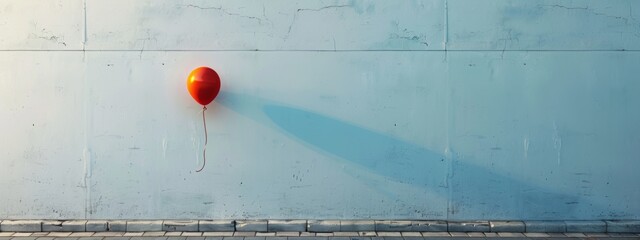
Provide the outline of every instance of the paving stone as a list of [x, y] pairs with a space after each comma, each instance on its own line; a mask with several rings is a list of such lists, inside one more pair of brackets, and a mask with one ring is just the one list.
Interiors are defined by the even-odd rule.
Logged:
[[[156, 236], [151, 237], [147, 236], [143, 236], [141, 237], [131, 237], [130, 240], [166, 240], [167, 238], [168, 237]], [[82, 240], [84, 240], [83, 238]]]
[[105, 237], [96, 237], [90, 236], [92, 237], [83, 237], [80, 239], [85, 240], [101, 240]]
[[524, 222], [520, 221], [489, 221], [490, 227], [490, 231], [493, 232], [525, 232], [525, 226]]
[[151, 232], [145, 232], [143, 233], [143, 237], [160, 237], [165, 235], [167, 233], [163, 231], [153, 231]]
[[40, 237], [36, 239], [41, 240], [51, 240], [58, 239], [60, 238], [52, 237]]
[[36, 240], [37, 237], [34, 237], [30, 236], [28, 237], [15, 237], [12, 239], [17, 240]]
[[132, 237], [105, 237], [104, 240], [128, 240]]
[[233, 233], [235, 232], [203, 232], [203, 236], [220, 237], [228, 237], [233, 236]]
[[564, 233], [564, 235], [568, 237], [579, 238], [585, 237], [587, 236], [583, 233]]
[[608, 236], [611, 237], [621, 238], [636, 237], [637, 235], [633, 233], [608, 233]]
[[171, 237], [169, 236], [174, 237], [178, 237], [182, 235], [182, 232], [166, 232], [164, 236]]
[[465, 232], [449, 232], [449, 234], [453, 237], [468, 237], [468, 234]]
[[401, 237], [401, 233], [399, 232], [377, 232], [377, 236], [384, 237]]
[[606, 221], [607, 228], [607, 232], [616, 233], [636, 233], [640, 232], [640, 220], [630, 220], [626, 221]]
[[49, 234], [49, 232], [34, 232], [30, 235], [32, 236], [41, 237], [45, 236]]
[[68, 236], [73, 237], [83, 237], [84, 240], [87, 237], [93, 236], [94, 232], [74, 232]]
[[358, 232], [359, 236], [372, 237], [378, 236], [377, 235], [377, 233], [373, 231], [367, 231], [363, 232]]
[[350, 240], [350, 237], [341, 236], [339, 237], [333, 236], [335, 237], [328, 237], [328, 240]]
[[335, 232], [333, 233], [334, 237], [342, 237], [359, 236], [358, 232]]
[[340, 231], [345, 232], [352, 232], [371, 231], [376, 231], [376, 228], [375, 221], [371, 220], [344, 220], [340, 221]]
[[287, 232], [306, 232], [307, 221], [305, 220], [268, 220], [268, 231], [271, 232], [276, 232], [280, 231]]
[[0, 224], [0, 231], [5, 232], [38, 232], [42, 231], [42, 223], [41, 221], [33, 220], [3, 220]]
[[243, 240], [243, 237], [223, 237], [223, 240]]
[[201, 232], [183, 232], [181, 236], [192, 237], [198, 237], [202, 236], [203, 233]]
[[236, 231], [242, 231], [261, 232], [265, 232], [268, 230], [267, 225], [267, 220], [237, 220], [235, 225]]
[[[206, 239], [204, 240], [223, 240], [223, 237], [208, 236], [204, 238]], [[168, 240], [170, 240], [169, 238]]]
[[447, 231], [447, 222], [445, 221], [412, 221], [411, 224], [411, 231], [416, 232], [434, 232]]
[[296, 237], [300, 235], [300, 233], [298, 232], [276, 232], [276, 236], [289, 237]]
[[53, 240], [57, 238], [54, 237], [38, 237], [37, 240]]
[[404, 238], [395, 236], [386, 236], [381, 238], [383, 238], [383, 240], [404, 240]]
[[252, 236], [254, 237], [245, 237], [244, 240], [266, 240], [266, 238], [264, 237]]
[[[364, 239], [371, 240], [369, 239], [373, 236], [367, 236], [359, 235], [357, 236], [349, 236], [348, 238], [351, 240], [360, 240]], [[378, 236], [374, 236], [372, 237], [376, 237]], [[360, 234], [360, 232], [358, 233]]]
[[291, 240], [326, 240], [329, 238], [325, 237], [289, 237], [286, 239]]
[[0, 232], [0, 237], [9, 237], [13, 235], [14, 234], [16, 233], [14, 232]]
[[259, 237], [269, 237], [276, 236], [276, 233], [274, 232], [256, 232], [256, 236]]
[[422, 232], [423, 237], [449, 237], [452, 236], [448, 233], [450, 232]]
[[501, 237], [507, 237], [511, 238], [516, 237], [525, 237], [525, 235], [521, 233], [511, 232], [498, 232], [498, 235]]
[[174, 220], [164, 220], [162, 226], [162, 230], [165, 231], [187, 231], [194, 232], [199, 231], [198, 224], [200, 223], [196, 220], [188, 220], [184, 221]]
[[125, 237], [128, 237], [143, 236], [144, 232], [126, 232], [122, 235]]
[[16, 240], [35, 240], [39, 237], [34, 237], [30, 236], [26, 237], [15, 237], [15, 236], [9, 239]]
[[[493, 232], [482, 232], [485, 236], [486, 237], [499, 237], [497, 233]], [[474, 232], [470, 232], [470, 234], [472, 233]]]
[[588, 236], [586, 237], [608, 237], [608, 234], [606, 233], [586, 233], [584, 234]]
[[332, 232], [318, 232], [317, 231], [316, 236], [323, 237], [330, 237], [334, 236], [334, 233]]
[[561, 233], [566, 232], [566, 226], [564, 222], [565, 221], [525, 221], [525, 228], [526, 232], [538, 232], [557, 233]]
[[186, 240], [204, 240], [207, 238], [203, 237], [186, 237]]
[[[358, 236], [356, 237], [349, 237], [348, 236], [349, 240], [371, 240], [372, 237], [364, 236]], [[325, 238], [328, 239], [328, 237]]]
[[[165, 237], [167, 237], [167, 240], [183, 240], [187, 239], [187, 237], [175, 236], [167, 236], [165, 234]], [[218, 240], [222, 240], [222, 237], [218, 237], [221, 238]]]
[[[232, 232], [236, 230], [235, 228], [236, 222], [232, 220], [200, 220], [198, 224], [199, 226], [199, 231], [206, 232], [210, 231], [213, 232]], [[265, 226], [265, 230], [266, 232], [266, 228]]]
[[328, 240], [350, 240], [350, 237], [346, 237], [342, 236], [338, 237], [334, 236], [335, 237], [328, 237]]
[[603, 221], [565, 221], [566, 228], [566, 232], [573, 233], [585, 233], [602, 232], [606, 232], [606, 223]]
[[308, 220], [307, 223], [307, 231], [312, 232], [331, 232], [340, 231], [340, 221], [338, 220]]
[[[88, 220], [85, 225], [85, 231], [92, 232], [97, 232], [106, 231], [108, 230], [108, 226], [107, 221], [103, 220]], [[125, 229], [122, 230], [126, 230], [126, 222], [125, 224]]]
[[28, 232], [19, 232], [15, 233], [11, 236], [16, 237], [27, 237], [31, 236], [32, 233]]
[[111, 220], [107, 222], [108, 226], [108, 231], [121, 232], [126, 232], [127, 230], [127, 222], [123, 220]]
[[548, 232], [550, 233], [546, 233], [550, 236], [548, 237], [557, 237], [562, 238], [567, 237], [563, 234], [565, 233], [552, 232]]
[[163, 221], [161, 220], [128, 220], [127, 223], [127, 231], [130, 232], [135, 232], [154, 231], [162, 231], [163, 227]]
[[380, 220], [376, 220], [375, 223], [375, 231], [380, 232], [388, 232], [407, 231], [411, 231], [412, 223], [411, 221], [400, 221]]
[[63, 237], [59, 238], [57, 237], [53, 239], [57, 239], [72, 240], [77, 240], [81, 238], [73, 237]]
[[489, 232], [490, 230], [490, 226], [488, 221], [471, 221], [467, 222], [448, 222], [448, 231], [453, 232]]
[[72, 233], [70, 232], [52, 232], [47, 235], [49, 237], [67, 237]]
[[482, 232], [468, 232], [467, 234], [471, 237], [486, 237], [486, 235]]
[[116, 237], [123, 236], [124, 232], [97, 232], [92, 236], [99, 237]]
[[546, 233], [536, 233], [524, 232], [526, 233], [522, 233], [527, 237], [550, 237], [550, 235]]
[[404, 240], [425, 240], [425, 238], [423, 237], [403, 237]]
[[401, 235], [404, 237], [422, 237], [422, 234], [419, 232], [401, 232]]
[[250, 237], [255, 236], [255, 232], [234, 232], [233, 236], [246, 237]]
[[300, 232], [300, 236], [303, 237], [315, 237], [316, 235], [315, 233], [311, 232]]

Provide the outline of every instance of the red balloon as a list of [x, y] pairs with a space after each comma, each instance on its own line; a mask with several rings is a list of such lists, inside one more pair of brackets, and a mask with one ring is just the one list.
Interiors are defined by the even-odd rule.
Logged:
[[218, 94], [220, 90], [221, 84], [219, 75], [212, 69], [208, 67], [200, 67], [193, 70], [189, 75], [187, 79], [187, 88], [190, 94], [194, 99], [196, 101], [203, 106], [208, 104], [215, 99]]

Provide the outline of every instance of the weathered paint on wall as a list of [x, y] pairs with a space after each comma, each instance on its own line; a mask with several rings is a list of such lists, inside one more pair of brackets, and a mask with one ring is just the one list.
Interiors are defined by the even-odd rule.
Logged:
[[[640, 24], [635, 17], [640, 1], [425, 1], [182, 1], [27, 1], [4, 1], [0, 8], [0, 128], [4, 140], [0, 147], [0, 218], [345, 218], [472, 219], [624, 219], [640, 218], [640, 176], [635, 171], [640, 168], [640, 111], [639, 52]], [[213, 67], [222, 76], [222, 92], [206, 113], [209, 134], [208, 165], [202, 173], [194, 173], [202, 162], [203, 132], [200, 108], [186, 92], [185, 79], [190, 70], [203, 64]]]

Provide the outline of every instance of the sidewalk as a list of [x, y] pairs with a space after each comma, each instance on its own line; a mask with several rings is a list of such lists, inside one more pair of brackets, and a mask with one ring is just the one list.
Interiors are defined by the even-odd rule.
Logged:
[[554, 239], [558, 238], [565, 239], [640, 239], [640, 234], [636, 233], [550, 233], [474, 232], [343, 232], [323, 233], [301, 232], [169, 232], [159, 231], [157, 232], [0, 232], [0, 240], [52, 240], [56, 239], [79, 240], [411, 240], [434, 239], [455, 239], [466, 238], [487, 239], [500, 238], [523, 239]]
[[4, 220], [0, 221], [0, 240], [44, 240], [63, 239], [86, 240], [233, 240], [410, 240], [467, 238], [490, 239], [494, 238], [535, 239], [575, 238], [580, 239], [640, 239], [640, 220], [568, 221], [457, 221], [427, 220], [248, 220], [243, 220]]

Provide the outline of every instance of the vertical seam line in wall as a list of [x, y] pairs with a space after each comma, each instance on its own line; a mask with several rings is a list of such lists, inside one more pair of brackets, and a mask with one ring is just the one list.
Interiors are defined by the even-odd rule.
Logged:
[[444, 36], [443, 36], [445, 56], [445, 60], [447, 59], [447, 55], [448, 35], [448, 0], [444, 0]]
[[84, 124], [84, 143], [85, 145], [83, 153], [84, 167], [84, 172], [83, 181], [85, 189], [84, 213], [85, 219], [89, 218], [92, 214], [91, 204], [92, 200], [91, 193], [91, 182], [92, 170], [91, 161], [90, 138], [89, 132], [92, 119], [91, 118], [91, 114], [88, 102], [90, 98], [90, 92], [89, 81], [86, 74], [87, 64], [85, 60], [86, 56], [87, 28], [87, 15], [86, 0], [83, 0], [83, 31], [82, 48], [84, 68], [84, 72], [83, 76], [84, 82], [84, 117], [85, 115]]
[[87, 15], [86, 0], [83, 0], [83, 15], [84, 19], [83, 30], [83, 41], [82, 39], [83, 46], [83, 50], [84, 52], [86, 48], [87, 36]]
[[[446, 101], [447, 117], [446, 124], [447, 122], [446, 139], [446, 147], [444, 155], [445, 158], [448, 158], [448, 167], [445, 182], [446, 180], [448, 199], [447, 197], [446, 219], [449, 220], [451, 216], [452, 206], [452, 187], [451, 180], [453, 172], [453, 155], [451, 151], [450, 136], [451, 106], [450, 102], [452, 99], [450, 81], [448, 64], [447, 62], [446, 87], [447, 94]], [[448, 59], [448, 4], [448, 0], [444, 0], [444, 32], [443, 36], [444, 52], [445, 56], [444, 57], [446, 63]]]

